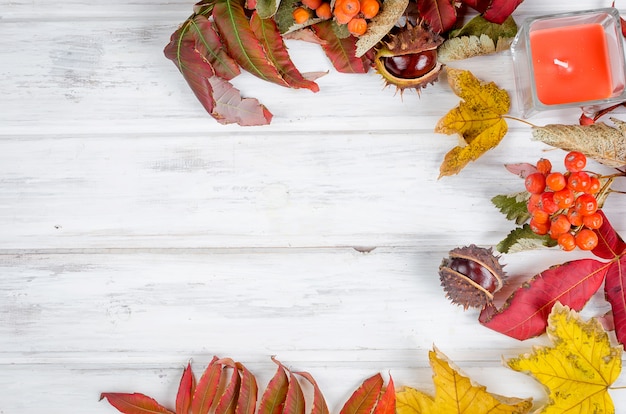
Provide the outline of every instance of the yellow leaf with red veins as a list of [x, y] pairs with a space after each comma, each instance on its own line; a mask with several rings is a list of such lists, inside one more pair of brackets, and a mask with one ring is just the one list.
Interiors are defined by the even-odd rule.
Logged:
[[447, 153], [440, 167], [440, 176], [449, 176], [459, 173], [468, 163], [477, 159], [489, 150], [497, 146], [508, 131], [508, 126], [503, 116], [508, 113], [510, 106], [510, 98], [507, 92], [492, 82], [486, 83], [475, 77], [470, 71], [447, 68], [448, 81], [454, 93], [462, 99], [458, 106], [454, 108], [441, 118], [435, 128], [435, 132], [447, 134], [458, 134], [460, 138], [460, 144]]
[[607, 390], [620, 375], [622, 346], [612, 347], [609, 337], [598, 320], [592, 319], [587, 322], [582, 321], [577, 313], [557, 302], [549, 315], [547, 333], [553, 344], [553, 347], [536, 347], [532, 353], [508, 360], [507, 364], [514, 370], [524, 372], [532, 376], [545, 386], [549, 395], [548, 401], [538, 412], [543, 414], [556, 413], [585, 413], [606, 414], [615, 413], [613, 402]]
[[402, 388], [396, 395], [396, 414], [439, 414], [443, 413], [450, 414], [516, 414], [528, 413], [532, 405], [531, 399], [509, 398], [489, 393], [484, 386], [476, 384], [468, 377], [463, 374], [445, 355], [435, 348], [429, 355], [430, 364], [433, 371], [433, 380], [435, 387], [435, 393], [434, 397], [413, 388], [407, 387]]

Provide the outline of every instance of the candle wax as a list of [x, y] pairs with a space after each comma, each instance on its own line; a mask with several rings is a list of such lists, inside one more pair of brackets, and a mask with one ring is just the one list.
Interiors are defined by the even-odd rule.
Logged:
[[530, 30], [530, 47], [534, 72], [534, 79], [538, 99], [545, 105], [563, 104], [609, 98], [612, 93], [612, 82], [606, 37], [602, 25], [591, 23], [545, 29]]

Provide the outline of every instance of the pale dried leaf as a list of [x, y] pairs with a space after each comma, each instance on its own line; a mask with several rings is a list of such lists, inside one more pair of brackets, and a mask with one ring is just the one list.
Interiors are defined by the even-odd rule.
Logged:
[[479, 37], [474, 35], [457, 37], [451, 38], [445, 41], [438, 50], [438, 60], [445, 63], [457, 60], [461, 60], [473, 57], [495, 53], [508, 49], [512, 41], [512, 38], [499, 38], [497, 44], [486, 34], [483, 34]]
[[626, 122], [617, 119], [611, 118], [616, 127], [612, 127], [604, 123], [597, 123], [590, 125], [567, 125], [553, 124], [542, 127], [532, 127], [532, 138], [554, 147], [560, 148], [566, 151], [579, 151], [591, 158], [607, 166], [618, 168], [626, 165]]
[[361, 57], [385, 37], [394, 26], [398, 20], [404, 13], [409, 3], [409, 0], [385, 0], [379, 14], [372, 19], [368, 25], [368, 29], [366, 33], [360, 37], [356, 44], [356, 56]]

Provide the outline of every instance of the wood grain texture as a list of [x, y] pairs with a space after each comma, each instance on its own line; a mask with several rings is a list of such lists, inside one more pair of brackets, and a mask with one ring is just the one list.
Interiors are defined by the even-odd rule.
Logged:
[[[479, 326], [476, 313], [451, 306], [440, 288], [436, 270], [449, 249], [468, 243], [493, 246], [513, 228], [488, 201], [495, 195], [520, 190], [521, 180], [505, 171], [503, 164], [547, 157], [558, 163], [563, 154], [531, 140], [528, 126], [514, 123], [502, 144], [456, 176], [438, 179], [439, 163], [458, 138], [433, 133], [437, 120], [458, 102], [443, 80], [421, 94], [396, 95], [376, 74], [346, 75], [335, 73], [317, 46], [289, 40], [289, 51], [302, 71], [330, 71], [320, 81], [320, 93], [282, 88], [243, 74], [235, 83], [245, 95], [259, 98], [275, 114], [271, 126], [249, 128], [220, 125], [204, 113], [177, 70], [161, 53], [171, 33], [191, 11], [192, 1], [17, 1], [0, 0], [0, 300], [0, 413], [111, 413], [116, 411], [98, 398], [102, 391], [143, 392], [171, 407], [182, 368], [190, 358], [198, 372], [215, 355], [232, 357], [246, 364], [265, 384], [276, 369], [269, 356], [315, 376], [335, 413], [361, 380], [377, 372], [392, 375], [397, 384], [432, 389], [427, 353], [434, 343], [470, 375], [496, 393], [543, 399], [543, 391], [533, 380], [502, 367], [501, 360], [545, 342], [545, 337], [521, 343]], [[503, 257], [512, 286], [551, 265], [574, 257], [564, 253], [529, 252]], [[515, 93], [509, 52], [454, 64]], [[571, 2], [526, 0], [516, 14], [517, 18], [573, 9]], [[605, 208], [615, 227], [626, 235], [622, 199], [610, 199]], [[534, 123], [577, 122], [578, 111], [557, 111], [532, 118]], [[599, 293], [585, 310], [584, 316], [602, 315], [608, 307]], [[626, 395], [613, 391], [618, 413], [626, 411]], [[596, 1], [578, 1], [575, 9], [607, 6]]]

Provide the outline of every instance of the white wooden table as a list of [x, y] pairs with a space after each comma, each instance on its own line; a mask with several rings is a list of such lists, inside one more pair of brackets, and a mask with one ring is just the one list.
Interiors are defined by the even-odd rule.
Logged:
[[[501, 359], [526, 352], [546, 338], [520, 342], [494, 332], [478, 324], [476, 311], [465, 311], [448, 303], [439, 284], [438, 266], [450, 249], [471, 243], [492, 247], [514, 227], [489, 202], [494, 195], [518, 191], [522, 181], [505, 171], [502, 164], [548, 158], [558, 163], [563, 153], [531, 141], [528, 126], [514, 123], [501, 145], [455, 176], [437, 179], [440, 161], [458, 138], [433, 133], [434, 124], [459, 101], [444, 82], [426, 88], [421, 97], [407, 92], [402, 99], [375, 74], [349, 75], [336, 73], [317, 46], [289, 40], [291, 57], [302, 71], [330, 70], [319, 82], [320, 93], [276, 87], [244, 74], [233, 82], [245, 95], [259, 98], [275, 115], [271, 125], [263, 127], [222, 126], [205, 114], [174, 65], [161, 53], [171, 34], [190, 13], [193, 1], [0, 0], [0, 413], [112, 413], [117, 411], [98, 398], [102, 391], [145, 392], [172, 408], [182, 368], [190, 360], [198, 373], [214, 354], [244, 362], [264, 386], [275, 370], [272, 354], [289, 367], [310, 372], [316, 378], [334, 413], [362, 380], [378, 372], [392, 376], [397, 384], [433, 390], [426, 353], [435, 345], [471, 376], [494, 393], [545, 400], [540, 384], [501, 365]], [[520, 280], [580, 254], [539, 251], [503, 256], [508, 272]], [[453, 63], [514, 93], [510, 53]], [[526, 0], [515, 14], [519, 23], [527, 15], [610, 6], [610, 1]], [[577, 123], [578, 110], [546, 113], [531, 119], [536, 123]], [[616, 198], [604, 208], [618, 231], [625, 235], [624, 201]], [[600, 292], [584, 312], [585, 317], [602, 314], [607, 308]], [[626, 392], [612, 391], [618, 412], [626, 412]]]

